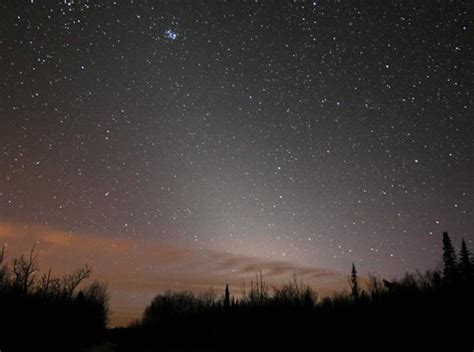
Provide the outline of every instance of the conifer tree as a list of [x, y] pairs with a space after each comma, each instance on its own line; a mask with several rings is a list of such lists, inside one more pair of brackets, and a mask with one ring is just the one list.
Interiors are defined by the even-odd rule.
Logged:
[[456, 281], [457, 273], [457, 261], [455, 251], [452, 245], [451, 241], [447, 232], [443, 232], [443, 277], [446, 283], [452, 283]]
[[352, 297], [355, 299], [359, 298], [360, 292], [359, 293], [358, 280], [357, 273], [354, 262], [352, 265], [352, 270], [350, 280], [352, 293]]
[[224, 303], [224, 308], [227, 309], [230, 307], [230, 297], [228, 284], [226, 284], [225, 292]]
[[471, 255], [468, 249], [464, 240], [462, 238], [460, 256], [459, 267], [459, 271], [463, 279], [464, 280], [468, 281], [472, 279], [473, 273], [473, 265], [471, 261]]

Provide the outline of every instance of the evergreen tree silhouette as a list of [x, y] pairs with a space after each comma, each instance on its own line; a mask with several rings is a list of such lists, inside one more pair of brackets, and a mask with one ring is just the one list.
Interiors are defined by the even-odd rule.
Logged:
[[471, 255], [468, 249], [464, 240], [462, 238], [460, 256], [459, 266], [459, 270], [463, 280], [467, 281], [472, 279], [473, 273], [473, 264], [471, 261]]
[[350, 280], [352, 293], [352, 297], [355, 299], [359, 298], [360, 293], [358, 285], [358, 280], [357, 273], [354, 262], [352, 265], [352, 268]]
[[230, 297], [228, 284], [226, 284], [225, 292], [224, 303], [224, 308], [227, 309], [230, 307]]
[[451, 241], [447, 232], [443, 232], [443, 273], [444, 279], [446, 283], [452, 283], [456, 281], [457, 273], [457, 261], [455, 251], [452, 245]]

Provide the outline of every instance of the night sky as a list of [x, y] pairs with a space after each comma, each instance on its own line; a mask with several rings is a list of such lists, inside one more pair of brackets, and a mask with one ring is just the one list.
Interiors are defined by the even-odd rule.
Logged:
[[[353, 261], [363, 275], [370, 271], [389, 276], [402, 274], [405, 270], [426, 269], [439, 264], [442, 231], [449, 231], [456, 248], [463, 237], [471, 247], [474, 240], [473, 199], [474, 148], [473, 95], [474, 70], [473, 1], [355, 0], [275, 1], [181, 1], [7, 0], [0, 3], [0, 238], [13, 253], [37, 241], [46, 261], [65, 266], [88, 262], [124, 302], [135, 297], [154, 273], [181, 285], [206, 286], [205, 275], [224, 278], [212, 282], [219, 286], [241, 271], [256, 272], [262, 262], [281, 274], [295, 269], [347, 273]], [[125, 290], [113, 284], [126, 268], [143, 282]], [[226, 258], [225, 275], [207, 259]], [[169, 259], [166, 265], [159, 265], [164, 256]], [[115, 265], [123, 268], [112, 275]]]

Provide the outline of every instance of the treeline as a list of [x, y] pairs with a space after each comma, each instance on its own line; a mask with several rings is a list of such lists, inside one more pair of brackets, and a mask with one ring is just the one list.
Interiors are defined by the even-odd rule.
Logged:
[[280, 286], [269, 286], [265, 281], [261, 272], [252, 280], [248, 292], [245, 287], [241, 287], [237, 297], [231, 295], [227, 284], [222, 295], [218, 295], [213, 289], [202, 293], [194, 293], [189, 291], [179, 292], [168, 291], [157, 295], [145, 309], [142, 320], [133, 324], [148, 326], [164, 321], [202, 313], [208, 311], [256, 310], [268, 308], [274, 310], [304, 310], [311, 309], [326, 310], [338, 305], [355, 305], [393, 296], [403, 292], [413, 294], [426, 294], [430, 292], [445, 292], [454, 290], [467, 291], [472, 290], [474, 281], [474, 261], [463, 239], [458, 259], [448, 234], [446, 231], [443, 235], [443, 269], [439, 271], [408, 273], [401, 279], [390, 281], [369, 273], [362, 286], [354, 263], [348, 281], [350, 293], [338, 293], [331, 297], [324, 297], [320, 299], [313, 288], [293, 276], [292, 280]]
[[145, 310], [142, 318], [127, 329], [112, 330], [111, 337], [121, 351], [176, 350], [259, 349], [266, 350], [275, 348], [293, 350], [311, 346], [310, 350], [320, 350], [316, 347], [329, 345], [333, 348], [354, 348], [368, 350], [385, 350], [380, 343], [406, 350], [412, 348], [446, 348], [450, 350], [471, 350], [474, 345], [471, 329], [473, 316], [474, 266], [472, 257], [463, 239], [458, 257], [447, 233], [443, 233], [443, 265], [441, 270], [407, 273], [403, 278], [391, 281], [372, 275], [361, 281], [354, 264], [348, 279], [348, 291], [329, 297], [319, 297], [313, 289], [295, 277], [289, 282], [277, 287], [268, 286], [260, 272], [247, 290], [243, 288], [234, 296], [227, 285], [221, 296], [212, 291], [198, 294], [190, 292], [167, 292], [157, 295]]
[[84, 282], [91, 277], [91, 269], [86, 265], [70, 274], [59, 277], [53, 276], [51, 268], [47, 273], [40, 274], [38, 258], [34, 246], [27, 257], [22, 255], [7, 262], [5, 256], [5, 247], [3, 247], [0, 257], [0, 351], [24, 351], [29, 350], [33, 347], [40, 350], [51, 350], [74, 351], [86, 346], [94, 344], [103, 338], [107, 325], [109, 306], [109, 297], [106, 284], [95, 281], [86, 286]]
[[103, 350], [122, 351], [256, 350], [338, 350], [343, 349], [382, 350], [393, 349], [410, 350], [417, 349], [426, 350], [473, 351], [474, 345], [471, 328], [474, 315], [474, 259], [463, 240], [457, 254], [447, 233], [443, 233], [442, 269], [438, 270], [405, 274], [403, 278], [391, 281], [372, 275], [361, 280], [354, 264], [348, 278], [348, 290], [330, 297], [319, 297], [313, 288], [294, 277], [279, 287], [268, 286], [261, 272], [245, 287], [234, 293], [227, 285], [221, 295], [212, 290], [199, 294], [188, 292], [167, 292], [157, 295], [147, 307], [141, 319], [127, 328], [106, 330], [109, 302], [106, 285], [96, 281], [86, 285], [85, 281], [91, 277], [91, 269], [86, 265], [63, 277], [54, 277], [51, 271], [41, 274], [35, 248], [26, 256], [21, 256], [6, 262], [4, 248], [0, 254], [0, 351], [26, 351], [34, 349], [53, 351], [77, 351], [105, 340], [110, 342], [102, 346]]

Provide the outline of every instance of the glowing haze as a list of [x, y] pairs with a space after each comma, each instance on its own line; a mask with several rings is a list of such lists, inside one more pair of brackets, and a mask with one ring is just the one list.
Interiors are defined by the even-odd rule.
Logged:
[[99, 278], [109, 281], [116, 323], [136, 315], [156, 292], [166, 289], [222, 287], [228, 281], [237, 289], [245, 278], [262, 268], [273, 283], [288, 278], [294, 270], [322, 291], [341, 286], [341, 277], [354, 261], [362, 274], [371, 270], [389, 276], [436, 265], [440, 254], [440, 233], [448, 230], [454, 242], [473, 240], [472, 204], [474, 159], [472, 105], [473, 86], [472, 1], [417, 1], [363, 2], [349, 1], [237, 2], [209, 1], [1, 1], [0, 64], [3, 70], [0, 85], [0, 241], [8, 244], [9, 256], [25, 251], [37, 241], [43, 266], [63, 271], [88, 262]]

